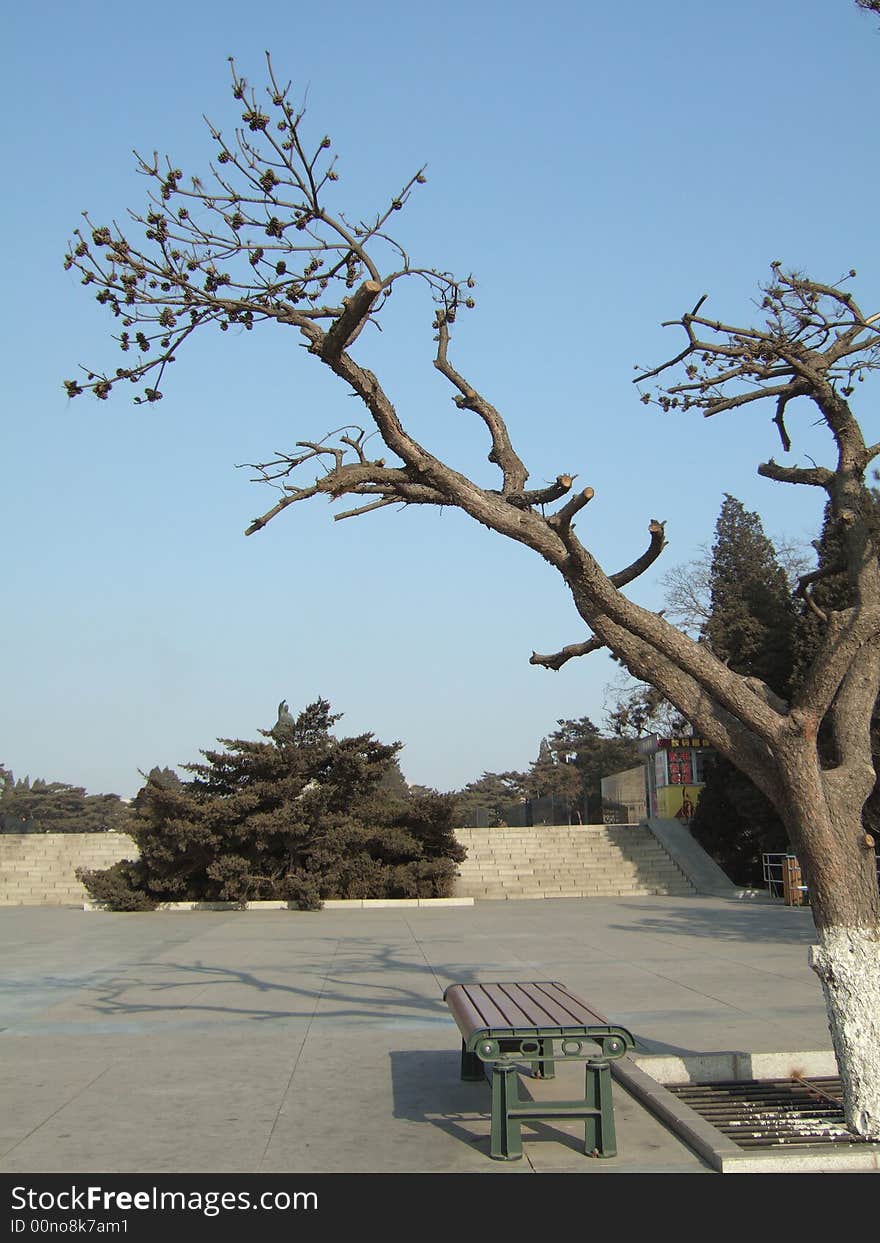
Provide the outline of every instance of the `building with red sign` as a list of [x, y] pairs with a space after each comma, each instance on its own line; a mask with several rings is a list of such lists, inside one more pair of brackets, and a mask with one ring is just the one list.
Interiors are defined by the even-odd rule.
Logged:
[[688, 821], [692, 818], [704, 784], [704, 756], [712, 748], [706, 739], [682, 733], [674, 737], [647, 736], [636, 742], [643, 759], [641, 766], [602, 779], [603, 814], [607, 822], [635, 822], [647, 816]]

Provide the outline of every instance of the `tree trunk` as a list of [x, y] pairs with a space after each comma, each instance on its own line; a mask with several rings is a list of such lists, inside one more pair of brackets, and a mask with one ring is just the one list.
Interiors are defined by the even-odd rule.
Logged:
[[841, 1078], [847, 1126], [857, 1135], [880, 1141], [880, 928], [831, 926], [818, 929], [819, 943], [810, 948], [810, 964], [822, 982], [833, 1046]]
[[832, 1042], [841, 1078], [847, 1127], [860, 1136], [880, 1141], [880, 906], [873, 841], [863, 832], [859, 793], [837, 779], [837, 773], [821, 771], [815, 759], [812, 765], [799, 765], [800, 780], [794, 789], [789, 785], [787, 826], [808, 887], [818, 943], [810, 948], [810, 965], [822, 982]]

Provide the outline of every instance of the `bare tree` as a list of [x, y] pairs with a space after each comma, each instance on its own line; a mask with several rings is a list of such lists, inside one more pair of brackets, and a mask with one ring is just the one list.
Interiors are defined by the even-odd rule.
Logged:
[[[795, 397], [811, 403], [830, 433], [836, 456], [829, 467], [759, 466], [759, 473], [775, 481], [825, 489], [844, 534], [853, 603], [828, 619], [827, 638], [797, 699], [785, 704], [760, 680], [739, 676], [665, 618], [632, 602], [622, 591], [657, 560], [665, 544], [664, 523], [650, 519], [646, 548], [627, 565], [608, 574], [578, 537], [574, 521], [595, 494], [590, 486], [574, 490], [575, 475], [566, 467], [549, 486], [532, 488], [501, 413], [451, 361], [451, 336], [460, 313], [473, 304], [471, 279], [413, 264], [389, 225], [424, 176], [420, 171], [369, 221], [353, 220], [329, 206], [336, 174], [328, 137], [308, 147], [289, 87], [280, 86], [269, 63], [268, 97], [263, 105], [232, 66], [233, 96], [242, 103], [242, 125], [230, 141], [210, 126], [217, 151], [209, 181], [190, 180], [170, 161], [138, 159], [152, 190], [147, 211], [132, 216], [130, 231], [85, 221], [65, 259], [117, 319], [124, 365], [109, 374], [89, 370], [65, 386], [72, 397], [88, 389], [103, 399], [120, 383], [139, 385], [139, 400], [158, 401], [165, 371], [195, 332], [213, 324], [223, 331], [273, 321], [298, 333], [309, 353], [358, 397], [365, 423], [303, 441], [253, 468], [279, 498], [246, 528], [251, 536], [295, 503], [318, 495], [354, 501], [337, 519], [396, 504], [454, 506], [494, 531], [529, 547], [557, 569], [588, 629], [587, 636], [556, 653], [531, 656], [531, 663], [556, 670], [573, 657], [607, 647], [634, 676], [651, 684], [763, 790], [785, 818], [811, 887], [818, 942], [811, 960], [824, 985], [850, 1126], [860, 1134], [880, 1138], [880, 914], [873, 851], [862, 830], [860, 812], [874, 782], [868, 725], [880, 682], [880, 572], [864, 474], [880, 446], [867, 446], [848, 400], [864, 372], [877, 365], [880, 336], [848, 292], [776, 269], [765, 296], [765, 326], [739, 328], [700, 315], [704, 300], [677, 321], [686, 343], [675, 359], [638, 377], [644, 382], [681, 366], [685, 377], [656, 396], [664, 407], [698, 408], [710, 415], [768, 398], [776, 403], [775, 421], [788, 449], [787, 407]], [[360, 360], [361, 335], [403, 281], [423, 284], [433, 302], [434, 366], [448, 383], [455, 405], [484, 424], [498, 486], [484, 488], [440, 459], [412, 436], [377, 376]], [[816, 736], [826, 721], [836, 742], [836, 762], [823, 767]], [[383, 441], [383, 457], [368, 453], [368, 430]]]

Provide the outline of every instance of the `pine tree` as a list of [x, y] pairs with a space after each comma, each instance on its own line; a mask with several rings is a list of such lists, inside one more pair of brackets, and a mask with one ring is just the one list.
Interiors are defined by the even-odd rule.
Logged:
[[792, 648], [795, 613], [786, 575], [779, 562], [773, 545], [765, 534], [758, 514], [746, 510], [738, 499], [726, 493], [716, 526], [710, 575], [710, 616], [702, 631], [702, 637], [733, 672], [761, 678], [781, 697], [787, 695], [792, 665]]
[[[760, 678], [779, 696], [787, 696], [791, 683], [796, 612], [786, 575], [756, 513], [747, 511], [739, 500], [727, 494], [724, 499], [716, 526], [710, 571], [710, 614], [701, 636], [735, 672]], [[762, 854], [787, 851], [789, 838], [776, 810], [752, 782], [720, 754], [707, 759], [704, 785], [691, 826], [691, 832], [736, 883], [759, 886], [763, 875]]]
[[468, 784], [453, 796], [455, 800], [454, 823], [461, 826], [496, 827], [507, 824], [512, 812], [524, 799], [526, 775], [515, 770], [501, 773], [484, 772], [480, 778]]
[[204, 761], [184, 766], [191, 779], [177, 782], [154, 770], [136, 799], [133, 836], [140, 850], [140, 860], [122, 862], [107, 870], [81, 873], [89, 893], [119, 909], [147, 909], [162, 900], [287, 900], [304, 909], [317, 909], [326, 898], [447, 896], [463, 853], [451, 830], [452, 802], [438, 795], [403, 797], [393, 778], [400, 744], [380, 744], [369, 734], [338, 739], [329, 732], [337, 719], [326, 700], [318, 700], [289, 721], [281, 720], [258, 741], [221, 739], [222, 750], [202, 751]]
[[529, 811], [533, 823], [561, 823], [583, 822], [584, 816], [581, 776], [567, 754], [554, 752], [549, 738], [543, 738], [540, 744], [538, 757], [532, 762], [526, 778], [526, 789], [530, 804]]
[[567, 822], [602, 823], [601, 777], [638, 763], [638, 755], [630, 740], [605, 737], [588, 716], [577, 719], [558, 719], [556, 730], [541, 742], [538, 758], [532, 764], [527, 781], [527, 789], [533, 798], [551, 797], [555, 811], [557, 803], [565, 808]]

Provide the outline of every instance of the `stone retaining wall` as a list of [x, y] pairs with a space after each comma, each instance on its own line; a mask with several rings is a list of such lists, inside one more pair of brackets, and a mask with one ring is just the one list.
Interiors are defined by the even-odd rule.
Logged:
[[108, 867], [118, 860], [137, 857], [138, 849], [131, 837], [123, 833], [108, 832], [104, 833], [59, 833], [0, 834], [0, 905], [82, 905], [89, 896], [74, 875], [78, 867], [99, 869]]
[[[476, 899], [655, 894], [687, 894], [695, 891], [669, 852], [645, 826], [622, 828], [602, 826], [543, 826], [529, 829], [461, 829], [456, 835], [468, 849], [468, 858], [460, 867], [460, 876], [453, 891], [456, 897]], [[0, 834], [0, 905], [82, 905], [89, 897], [75, 877], [77, 867], [104, 868], [123, 858], [137, 858], [138, 850], [132, 838], [119, 832], [84, 834]]]

